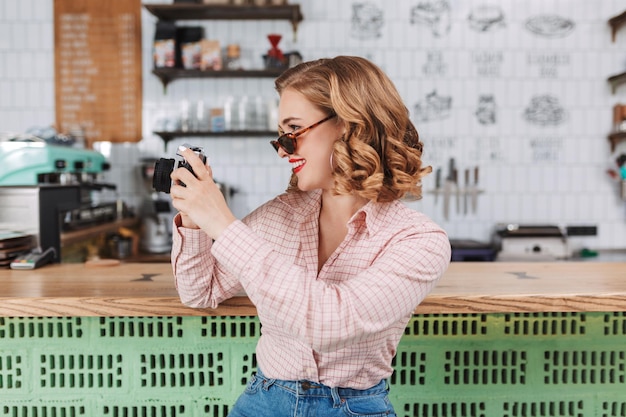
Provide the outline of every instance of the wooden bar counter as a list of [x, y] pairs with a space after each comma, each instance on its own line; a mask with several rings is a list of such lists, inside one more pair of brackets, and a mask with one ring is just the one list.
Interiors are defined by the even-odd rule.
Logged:
[[[257, 367], [255, 348], [263, 328], [249, 299], [243, 296], [226, 301], [215, 310], [189, 308], [180, 303], [169, 263], [125, 263], [109, 267], [95, 267], [82, 264], [50, 265], [33, 271], [0, 270], [0, 417], [63, 416], [225, 417]], [[626, 263], [572, 262], [548, 263], [496, 263], [453, 263], [436, 288], [416, 310], [406, 327], [393, 358], [389, 397], [399, 417], [434, 416], [465, 417], [626, 417]]]
[[[255, 309], [246, 296], [234, 298], [225, 302], [217, 309], [192, 309], [181, 304], [175, 289], [171, 266], [163, 263], [125, 263], [110, 267], [92, 267], [81, 264], [65, 264], [51, 265], [35, 270], [0, 270], [0, 317], [106, 316], [248, 316], [257, 314]], [[446, 313], [563, 312], [626, 311], [626, 263], [561, 262], [557, 263], [453, 263], [436, 288], [416, 310], [416, 314]]]

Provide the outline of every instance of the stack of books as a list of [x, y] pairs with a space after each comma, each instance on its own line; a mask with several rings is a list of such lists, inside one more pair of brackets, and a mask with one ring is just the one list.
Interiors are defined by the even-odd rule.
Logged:
[[32, 235], [23, 233], [18, 231], [14, 231], [0, 230], [0, 267], [9, 267], [11, 261], [21, 254], [29, 252], [34, 248], [35, 240]]

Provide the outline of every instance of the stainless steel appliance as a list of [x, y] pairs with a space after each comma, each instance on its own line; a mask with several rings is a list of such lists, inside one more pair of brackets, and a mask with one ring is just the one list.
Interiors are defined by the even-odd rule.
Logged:
[[151, 158], [145, 158], [140, 165], [141, 174], [147, 193], [144, 197], [140, 211], [142, 219], [140, 248], [143, 252], [157, 254], [167, 253], [171, 251], [172, 243], [172, 222], [175, 212], [171, 206], [169, 198], [162, 198], [161, 193], [157, 192], [152, 189], [152, 183], [157, 159]]
[[66, 213], [79, 208], [81, 204], [81, 191], [79, 186], [42, 185], [21, 187], [17, 186], [7, 187], [0, 187], [0, 229], [15, 230], [34, 235], [36, 241], [36, 245], [44, 250], [53, 247], [56, 251], [55, 261], [59, 262], [61, 253], [60, 236], [63, 222], [63, 218]]
[[571, 257], [571, 252], [569, 248], [567, 236], [558, 226], [552, 225], [534, 225], [502, 224], [497, 226], [494, 236], [494, 240], [499, 250], [496, 261], [552, 261], [564, 259]]
[[142, 223], [141, 248], [144, 252], [157, 254], [170, 252], [172, 245], [172, 220], [174, 213], [168, 200], [157, 198], [153, 200], [150, 198], [145, 198], [142, 208]]
[[14, 141], [1, 141], [0, 146], [0, 229], [16, 230], [35, 235], [37, 246], [43, 250], [53, 247], [56, 251], [55, 262], [61, 259], [61, 232], [78, 229], [116, 220], [123, 215], [123, 205], [118, 200], [115, 193], [116, 185], [99, 182], [100, 173], [110, 168], [103, 155], [95, 151], [48, 144], [44, 142]]

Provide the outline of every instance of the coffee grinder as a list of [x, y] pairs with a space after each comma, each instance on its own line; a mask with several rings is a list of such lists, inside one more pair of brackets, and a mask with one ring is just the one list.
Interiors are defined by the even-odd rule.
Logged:
[[153, 190], [152, 183], [156, 159], [146, 158], [141, 161], [140, 169], [144, 185], [146, 187], [147, 193], [143, 199], [141, 207], [142, 223], [142, 230], [140, 247], [143, 252], [155, 254], [163, 254], [171, 251], [172, 243], [172, 221], [174, 213], [169, 199], [162, 198], [160, 193]]

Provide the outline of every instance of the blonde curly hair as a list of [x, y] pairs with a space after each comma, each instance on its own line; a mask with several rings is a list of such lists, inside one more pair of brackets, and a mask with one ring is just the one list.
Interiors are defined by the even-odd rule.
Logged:
[[[287, 70], [276, 79], [275, 86], [280, 96], [287, 87], [302, 94], [312, 103], [327, 114], [334, 114], [345, 126], [345, 135], [334, 143], [333, 156], [333, 174], [336, 194], [356, 194], [373, 201], [387, 202], [402, 198], [421, 199], [422, 195], [421, 179], [433, 170], [430, 166], [422, 167], [421, 159], [423, 147], [416, 129], [410, 120], [408, 111], [393, 83], [381, 69], [364, 58], [352, 56], [339, 56], [332, 59], [328, 58], [305, 62]], [[293, 174], [287, 192], [297, 190], [297, 177]]]

